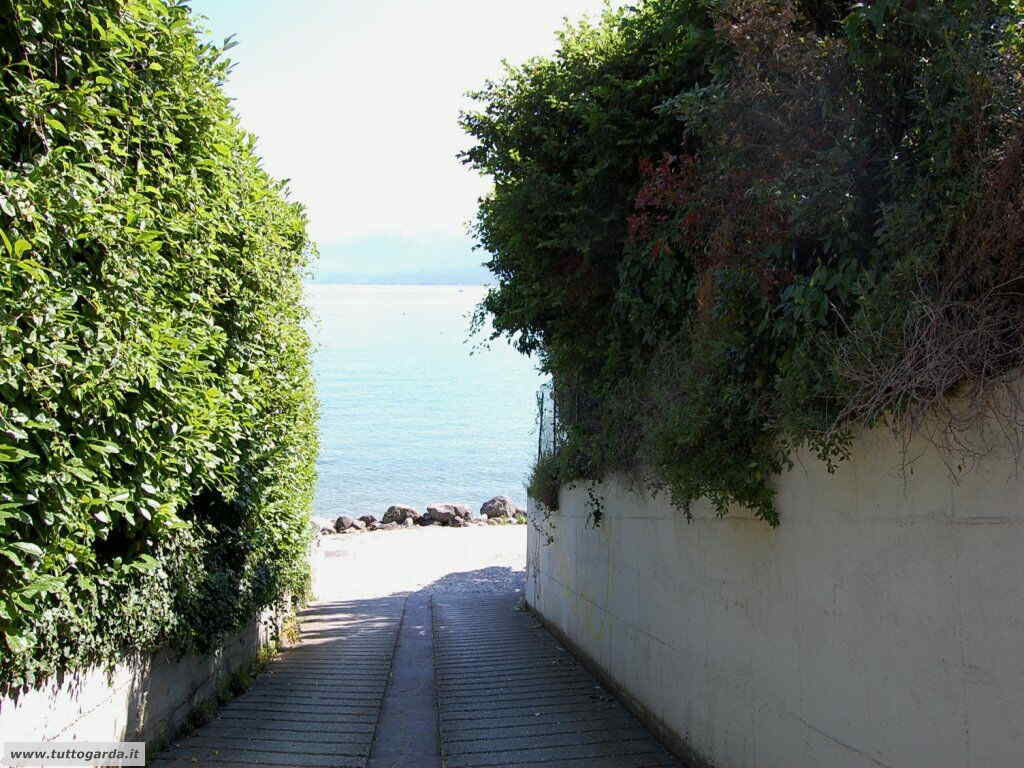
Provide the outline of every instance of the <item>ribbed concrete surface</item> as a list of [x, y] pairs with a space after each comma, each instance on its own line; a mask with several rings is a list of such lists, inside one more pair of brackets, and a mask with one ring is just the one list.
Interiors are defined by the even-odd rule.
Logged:
[[438, 596], [434, 598], [435, 668], [443, 765], [449, 768], [556, 766], [587, 768], [643, 768], [666, 765], [681, 768], [681, 764], [653, 739], [649, 732], [584, 670], [528, 613], [514, 610], [518, 596]]
[[440, 764], [449, 768], [636, 768], [682, 766], [528, 614], [514, 609], [522, 594], [524, 531], [503, 527], [482, 529], [428, 529], [336, 538], [328, 542], [336, 556], [325, 558], [319, 580], [323, 600], [301, 614], [302, 641], [275, 661], [248, 692], [222, 708], [213, 722], [153, 757], [151, 764], [160, 768], [260, 768], [425, 768]]
[[402, 596], [384, 598], [316, 603], [301, 614], [301, 642], [268, 667], [248, 692], [221, 708], [215, 720], [156, 756], [152, 763], [162, 768], [208, 766], [235, 768], [264, 765], [291, 768], [365, 768], [377, 728], [405, 600]]

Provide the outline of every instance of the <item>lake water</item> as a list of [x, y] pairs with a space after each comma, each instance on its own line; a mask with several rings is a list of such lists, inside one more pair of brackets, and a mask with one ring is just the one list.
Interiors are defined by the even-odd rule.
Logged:
[[311, 329], [315, 344], [314, 371], [321, 404], [319, 474], [314, 513], [326, 517], [373, 514], [379, 518], [390, 504], [407, 504], [422, 510], [430, 502], [466, 503], [475, 511], [490, 497], [504, 494], [525, 507], [524, 481], [536, 451], [535, 394], [542, 381], [531, 362], [500, 340], [488, 350], [472, 352], [479, 338], [467, 341], [470, 312], [486, 293], [484, 288], [452, 286], [309, 285], [306, 292], [318, 323]]

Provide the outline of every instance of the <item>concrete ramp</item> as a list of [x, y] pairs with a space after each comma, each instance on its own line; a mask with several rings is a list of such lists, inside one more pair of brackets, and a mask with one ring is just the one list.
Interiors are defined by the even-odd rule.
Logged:
[[215, 720], [156, 756], [150, 763], [158, 768], [270, 766], [277, 768], [366, 768], [379, 718], [405, 602], [402, 596], [385, 598], [316, 603], [301, 614], [301, 641], [272, 663], [248, 691], [219, 710]]
[[508, 553], [522, 559], [523, 532], [491, 528], [370, 535], [332, 542], [340, 556], [331, 558], [321, 581], [328, 596], [301, 613], [301, 642], [281, 654], [247, 692], [223, 707], [213, 721], [154, 757], [155, 768], [498, 768], [654, 768], [680, 765], [620, 703], [606, 690], [527, 612], [517, 609], [526, 575]]
[[681, 766], [539, 623], [531, 614], [517, 609], [518, 595], [494, 597], [434, 597], [435, 661], [439, 727], [445, 768], [547, 767], [618, 768]]

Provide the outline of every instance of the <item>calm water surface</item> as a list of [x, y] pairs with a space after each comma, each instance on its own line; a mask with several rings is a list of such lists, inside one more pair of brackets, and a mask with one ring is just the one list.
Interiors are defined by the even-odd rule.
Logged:
[[467, 342], [469, 314], [486, 292], [483, 288], [455, 286], [391, 286], [313, 285], [306, 288], [317, 322], [311, 331], [317, 347], [314, 368], [321, 405], [319, 475], [315, 509], [320, 516], [382, 514], [389, 504], [401, 503], [423, 508], [429, 503], [448, 501], [467, 504], [476, 511], [482, 502], [495, 495], [507, 495], [521, 505], [525, 503], [523, 483], [536, 448], [535, 393], [542, 381], [532, 362], [501, 341], [495, 342], [490, 350], [472, 352], [477, 339]]

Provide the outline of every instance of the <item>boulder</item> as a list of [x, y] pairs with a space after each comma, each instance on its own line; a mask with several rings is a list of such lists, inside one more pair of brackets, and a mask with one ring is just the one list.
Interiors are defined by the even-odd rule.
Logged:
[[343, 515], [335, 519], [334, 528], [338, 533], [351, 529], [356, 521], [353, 518]]
[[372, 525], [377, 523], [377, 519], [372, 515], [363, 515], [358, 519], [368, 526]]
[[[416, 521], [411, 517], [405, 519], [401, 525], [404, 527], [410, 527], [414, 526]], [[398, 528], [398, 524], [391, 524], [394, 525]]]
[[453, 527], [468, 527], [469, 525], [468, 521], [465, 520], [460, 517], [456, 516], [450, 521], [449, 525]]
[[392, 523], [404, 524], [405, 520], [409, 519], [416, 520], [420, 517], [419, 513], [413, 508], [405, 505], [392, 505], [387, 510], [383, 517], [383, 522], [388, 523]]
[[[393, 530], [397, 529], [401, 527], [398, 523], [392, 522], [382, 523], [377, 526], [377, 529], [382, 531]], [[409, 523], [411, 526], [412, 522], [410, 519]]]
[[454, 519], [468, 520], [472, 516], [469, 508], [464, 505], [445, 503], [441, 504], [434, 504], [427, 507], [426, 517], [437, 523], [444, 525], [450, 525]]
[[453, 512], [447, 510], [430, 507], [428, 507], [426, 515], [426, 523], [431, 524], [448, 525], [457, 517]]
[[366, 530], [367, 524], [361, 520], [353, 520], [350, 529], [355, 530], [361, 531]]
[[508, 497], [501, 496], [497, 496], [484, 503], [481, 507], [480, 514], [488, 519], [502, 517], [511, 517], [516, 513], [516, 508], [514, 504]]

